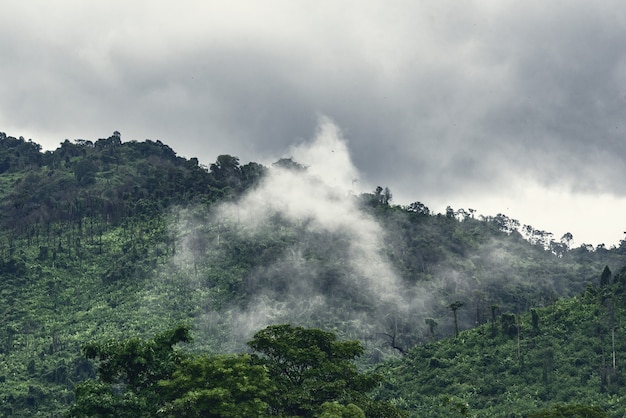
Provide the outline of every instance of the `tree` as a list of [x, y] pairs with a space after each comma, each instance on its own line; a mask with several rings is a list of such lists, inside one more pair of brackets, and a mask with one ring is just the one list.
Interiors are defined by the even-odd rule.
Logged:
[[276, 167], [294, 171], [297, 172], [304, 172], [308, 168], [304, 166], [297, 162], [293, 160], [290, 156], [289, 158], [282, 158], [273, 163], [271, 167]]
[[387, 187], [385, 187], [383, 191], [382, 199], [383, 198], [382, 202], [384, 205], [388, 205], [391, 201], [393, 197], [393, 196], [390, 189]]
[[459, 332], [457, 314], [457, 310], [465, 304], [459, 301], [457, 301], [449, 305], [449, 307], [452, 310], [454, 318], [455, 334], [455, 338], [458, 336]]
[[101, 343], [91, 343], [84, 346], [83, 351], [88, 359], [98, 359], [97, 380], [90, 380], [78, 385], [75, 392], [76, 400], [68, 415], [72, 417], [94, 416], [103, 417], [136, 417], [153, 416], [176, 417], [261, 417], [269, 415], [267, 399], [273, 388], [266, 369], [263, 365], [253, 364], [250, 354], [234, 355], [185, 355], [173, 349], [175, 344], [191, 340], [187, 326], [180, 326], [164, 332], [147, 341], [137, 338]]
[[171, 379], [159, 381], [159, 392], [162, 398], [170, 400], [158, 411], [159, 416], [170, 417], [202, 417], [213, 418], [264, 417], [269, 415], [268, 404], [269, 394], [273, 392], [271, 382], [264, 366], [252, 363], [252, 357], [248, 354], [240, 355], [204, 355], [192, 357], [183, 361], [173, 374]]
[[530, 313], [531, 311], [532, 326], [533, 332], [536, 336], [539, 332], [539, 324], [540, 320], [539, 315], [536, 308], [531, 308]]
[[87, 359], [98, 359], [97, 371], [98, 380], [89, 380], [78, 385], [75, 390], [76, 400], [69, 413], [70, 417], [96, 416], [107, 417], [134, 417], [154, 414], [162, 401], [156, 390], [156, 385], [159, 380], [170, 378], [185, 356], [173, 348], [178, 343], [191, 341], [188, 327], [182, 325], [158, 334], [152, 340], [144, 340], [137, 338], [131, 338], [121, 341], [109, 341], [102, 343], [89, 343], [83, 346], [82, 351]]
[[425, 321], [429, 328], [429, 331], [431, 342], [434, 342], [435, 333], [435, 329], [438, 325], [438, 324], [434, 319], [430, 318], [426, 318]]
[[418, 215], [425, 216], [429, 216], [430, 214], [430, 210], [427, 206], [420, 202], [414, 202], [407, 206], [406, 211], [409, 212], [414, 213]]
[[569, 245], [564, 242], [557, 242], [553, 240], [550, 240], [550, 242], [548, 246], [550, 251], [555, 255], [560, 258], [561, 257], [563, 257], [568, 250], [568, 246]]
[[600, 279], [600, 286], [607, 286], [610, 284], [611, 280], [612, 273], [608, 266], [605, 266], [601, 274]]
[[501, 315], [501, 325], [503, 334], [504, 334], [510, 337], [515, 336], [518, 332], [518, 326], [516, 322], [516, 315], [512, 313], [505, 313]]
[[554, 352], [552, 348], [548, 348], [543, 351], [543, 361], [542, 376], [542, 380], [544, 384], [549, 384], [551, 377], [554, 367]]
[[389, 205], [389, 204], [393, 197], [390, 189], [387, 187], [384, 188], [380, 186], [377, 186], [374, 192], [374, 202], [381, 205], [385, 206]]
[[[510, 234], [514, 231], [518, 230], [520, 226], [520, 222], [519, 221], [499, 212], [493, 219], [492, 222], [497, 226], [499, 230], [504, 232]], [[524, 229], [533, 231], [532, 227], [526, 225]]]
[[495, 304], [491, 305], [490, 304], [491, 316], [491, 331], [492, 337], [496, 335], [496, 311], [499, 310], [499, 306]]
[[275, 415], [298, 416], [314, 416], [322, 411], [323, 404], [327, 402], [338, 402], [343, 405], [354, 404], [362, 408], [369, 417], [367, 409], [372, 401], [367, 399], [365, 393], [373, 389], [379, 380], [378, 376], [366, 375], [358, 372], [353, 360], [363, 354], [363, 348], [358, 341], [338, 341], [334, 333], [316, 329], [306, 329], [302, 327], [293, 327], [287, 324], [270, 326], [256, 333], [248, 345], [254, 350], [257, 361], [266, 367], [277, 389], [270, 404], [271, 410]]
[[241, 169], [239, 165], [239, 158], [231, 155], [219, 155], [215, 163], [210, 164], [210, 171], [220, 187], [229, 187], [233, 189], [236, 189], [241, 179]]
[[573, 241], [573, 234], [569, 232], [567, 232], [561, 237], [560, 241], [565, 244], [567, 249], [569, 249], [572, 241]]
[[247, 164], [240, 167], [241, 177], [243, 188], [246, 189], [252, 186], [262, 178], [265, 174], [267, 170], [263, 165], [256, 163], [251, 162]]
[[279, 325], [258, 332], [248, 345], [260, 354], [220, 355], [184, 355], [173, 348], [177, 342], [191, 341], [187, 328], [183, 326], [159, 334], [150, 340], [132, 339], [87, 344], [82, 349], [88, 359], [98, 359], [97, 378], [78, 384], [75, 391], [76, 400], [68, 413], [68, 417], [144, 417], [153, 416], [176, 417], [236, 417], [297, 416], [358, 417], [391, 418], [403, 416], [391, 404], [370, 399], [366, 395], [380, 380], [379, 376], [359, 373], [352, 360], [363, 353], [363, 348], [358, 341], [337, 341], [335, 334], [321, 330]]
[[391, 329], [387, 334], [387, 332], [381, 333], [386, 336], [390, 338], [391, 347], [399, 351], [403, 355], [407, 355], [407, 350], [401, 345], [400, 340], [399, 342], [401, 333], [398, 328], [398, 320], [397, 315], [391, 315], [387, 317], [390, 320], [388, 324]]
[[611, 272], [607, 265], [605, 266], [600, 279], [601, 286], [603, 286], [600, 296], [601, 300], [606, 307], [608, 312], [608, 324], [611, 335], [611, 350], [612, 356], [611, 367], [605, 366], [604, 375], [602, 380], [606, 380], [606, 386], [611, 390], [618, 379], [618, 371], [616, 359], [616, 354], [615, 331], [616, 326], [615, 309], [615, 286], [611, 286]]
[[92, 159], [84, 158], [76, 164], [74, 171], [75, 177], [79, 185], [83, 186], [91, 184], [95, 182], [95, 175], [98, 169], [97, 165], [96, 165]]

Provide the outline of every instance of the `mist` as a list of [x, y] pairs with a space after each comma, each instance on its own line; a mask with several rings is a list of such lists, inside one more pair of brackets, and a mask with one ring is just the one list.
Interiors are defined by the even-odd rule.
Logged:
[[[173, 234], [179, 237], [180, 244], [172, 264], [179, 277], [185, 277], [185, 287], [202, 293], [205, 300], [197, 316], [197, 328], [208, 333], [217, 332], [218, 324], [229, 329], [229, 335], [221, 335], [228, 348], [239, 348], [259, 330], [271, 324], [287, 323], [318, 327], [335, 331], [341, 336], [363, 340], [388, 340], [397, 327], [397, 318], [407, 318], [414, 314], [415, 306], [425, 306], [403, 284], [400, 276], [386, 255], [386, 231], [373, 217], [362, 209], [359, 174], [350, 157], [347, 141], [337, 126], [329, 118], [321, 117], [314, 138], [301, 141], [276, 158], [290, 159], [294, 166], [272, 164], [259, 184], [237, 200], [206, 208], [187, 209], [176, 213], [172, 227]], [[245, 296], [241, 303], [220, 303], [220, 294], [233, 291]], [[233, 281], [239, 284], [237, 289], [232, 288]]]
[[332, 120], [322, 117], [312, 138], [300, 141], [275, 158], [260, 181], [239, 198], [172, 210], [170, 232], [177, 249], [159, 280], [168, 280], [174, 291], [184, 294], [188, 302], [185, 306], [172, 306], [166, 295], [147, 294], [146, 299], [154, 309], [185, 311], [193, 319], [200, 343], [214, 351], [241, 351], [256, 332], [269, 325], [286, 323], [334, 331], [341, 337], [361, 340], [371, 356], [401, 352], [431, 339], [428, 323], [437, 322], [436, 338], [454, 336], [452, 305], [458, 302], [464, 304], [458, 313], [459, 329], [469, 329], [491, 320], [490, 306], [499, 305], [499, 312], [518, 312], [552, 303], [557, 296], [574, 295], [595, 279], [593, 268], [586, 265], [587, 276], [576, 273], [577, 265], [559, 259], [541, 245], [532, 245], [518, 232], [506, 231], [487, 218], [470, 216], [469, 211], [458, 217], [411, 214], [406, 207], [374, 203], [375, 193], [361, 190], [360, 174], [352, 162], [346, 137]]

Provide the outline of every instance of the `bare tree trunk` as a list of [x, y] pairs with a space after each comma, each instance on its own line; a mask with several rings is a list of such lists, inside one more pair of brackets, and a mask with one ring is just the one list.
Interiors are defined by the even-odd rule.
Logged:
[[613, 324], [613, 326], [611, 328], [611, 347], [613, 351], [613, 370], [614, 372], [617, 367], [615, 357], [615, 324]]
[[522, 369], [523, 361], [522, 363], [521, 346], [521, 330], [522, 324], [521, 315], [518, 315], [517, 334], [517, 354], [520, 371]]

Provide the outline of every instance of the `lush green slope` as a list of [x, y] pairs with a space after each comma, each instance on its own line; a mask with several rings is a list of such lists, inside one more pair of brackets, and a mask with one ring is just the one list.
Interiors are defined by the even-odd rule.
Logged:
[[72, 386], [94, 373], [79, 351], [80, 344], [106, 336], [147, 335], [182, 320], [189, 320], [201, 307], [182, 303], [192, 289], [170, 283], [163, 291], [177, 293], [166, 309], [153, 310], [149, 292], [157, 286], [152, 281], [165, 276], [169, 260], [175, 253], [181, 239], [169, 226], [170, 207], [201, 202], [206, 208], [214, 201], [235, 195], [253, 183], [252, 169], [259, 165], [239, 166], [238, 161], [228, 156], [221, 157], [210, 171], [199, 166], [197, 161], [178, 158], [170, 148], [159, 142], [121, 143], [118, 135], [93, 143], [83, 141], [76, 143], [65, 142], [56, 151], [40, 154], [37, 145], [10, 137], [0, 141], [2, 173], [0, 177], [0, 276], [1, 280], [0, 305], [3, 321], [0, 331], [0, 379], [3, 385], [0, 414], [4, 416], [60, 416], [73, 399]]
[[456, 337], [414, 348], [405, 358], [387, 363], [378, 369], [386, 375], [386, 384], [380, 388], [379, 395], [410, 411], [413, 416], [444, 417], [458, 416], [489, 417], [497, 416], [520, 417], [557, 404], [583, 404], [599, 406], [612, 417], [622, 417], [626, 406], [626, 388], [624, 384], [623, 366], [626, 361], [626, 342], [623, 332], [626, 317], [626, 269], [614, 277], [615, 283], [599, 287], [589, 287], [581, 296], [560, 300], [548, 307], [537, 309], [519, 315], [505, 314], [496, 317], [496, 322], [462, 332]]
[[285, 159], [271, 170], [256, 163], [239, 164], [238, 158], [222, 154], [210, 168], [177, 156], [173, 150], [159, 141], [123, 142], [118, 133], [97, 141], [64, 141], [57, 150], [42, 153], [38, 144], [0, 134], [0, 310], [4, 319], [0, 331], [0, 414], [11, 416], [59, 416], [71, 403], [75, 384], [95, 375], [91, 365], [80, 356], [79, 347], [88, 341], [137, 336], [146, 338], [183, 321], [192, 325], [196, 343], [188, 348], [197, 352], [233, 352], [245, 349], [245, 341], [268, 324], [289, 323], [332, 330], [342, 338], [362, 340], [367, 353], [360, 360], [369, 365], [395, 356], [413, 346], [455, 334], [451, 305], [458, 301], [464, 304], [455, 312], [461, 331], [490, 321], [493, 306], [499, 306], [497, 313], [524, 312], [582, 292], [589, 283], [599, 284], [598, 272], [607, 264], [613, 271], [625, 264], [625, 246], [613, 249], [568, 249], [553, 242], [532, 245], [510, 226], [515, 222], [503, 216], [476, 218], [461, 210], [432, 215], [423, 205], [393, 206], [380, 191], [360, 196], [337, 195], [295, 163]]
[[[549, 305], [559, 298], [575, 296], [584, 290], [588, 284], [598, 284], [599, 274], [606, 264], [613, 270], [619, 269], [626, 261], [626, 246], [592, 251], [587, 247], [573, 248], [558, 254], [550, 250], [550, 243], [532, 244], [517, 231], [507, 227], [513, 221], [502, 214], [492, 218], [452, 217], [443, 215], [426, 216], [397, 207], [378, 206], [374, 209], [376, 218], [386, 232], [385, 251], [402, 277], [408, 293], [416, 300], [424, 303], [421, 314], [406, 320], [421, 323], [421, 342], [429, 341], [429, 332], [424, 320], [430, 318], [436, 320], [435, 338], [454, 335], [452, 304], [458, 300], [464, 305], [457, 311], [459, 327], [464, 330], [490, 321], [493, 306], [498, 306], [498, 312], [523, 312], [538, 307]], [[409, 331], [415, 335], [414, 326]], [[559, 244], [552, 241], [552, 246]]]

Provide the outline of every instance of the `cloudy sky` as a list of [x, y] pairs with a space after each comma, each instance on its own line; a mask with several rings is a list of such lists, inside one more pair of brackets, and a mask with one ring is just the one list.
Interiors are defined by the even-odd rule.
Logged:
[[626, 5], [620, 1], [395, 0], [235, 1], [84, 0], [28, 1], [3, 3], [0, 18], [0, 131], [34, 140], [46, 149], [54, 149], [65, 139], [98, 139], [120, 130], [123, 141], [151, 139], [166, 142], [181, 156], [195, 157], [208, 166], [221, 153], [268, 164], [314, 138], [320, 118], [330, 118], [341, 131], [358, 174], [361, 191], [371, 191], [376, 185], [389, 186], [398, 205], [420, 200], [438, 213], [447, 207], [472, 208], [485, 215], [503, 213], [559, 237], [571, 231], [576, 243], [616, 245], [626, 230]]

